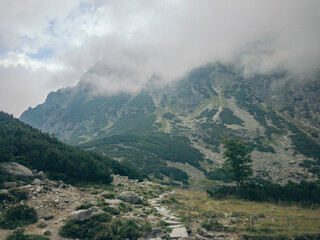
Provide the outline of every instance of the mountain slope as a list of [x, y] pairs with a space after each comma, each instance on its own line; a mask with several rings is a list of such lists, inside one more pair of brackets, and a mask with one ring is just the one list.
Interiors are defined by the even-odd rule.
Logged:
[[57, 178], [70, 179], [78, 181], [84, 180], [89, 181], [100, 181], [106, 183], [112, 182], [111, 171], [122, 174], [129, 175], [136, 171], [124, 165], [105, 156], [86, 151], [80, 150], [79, 148], [73, 147], [61, 142], [57, 139], [30, 126], [22, 122], [3, 112], [0, 112], [0, 141], [1, 145], [0, 152], [0, 162], [14, 161], [19, 162], [26, 166], [39, 170], [47, 171], [52, 176]]
[[[186, 168], [196, 168], [204, 172], [221, 165], [223, 160], [220, 153], [223, 134], [246, 139], [251, 147], [257, 177], [284, 183], [290, 180], [296, 181], [312, 179], [319, 174], [319, 158], [320, 154], [319, 137], [319, 94], [319, 86], [317, 78], [304, 83], [286, 79], [286, 73], [246, 76], [236, 66], [217, 64], [208, 65], [191, 71], [185, 78], [160, 89], [149, 87], [139, 93], [131, 95], [121, 93], [111, 96], [95, 95], [87, 73], [76, 87], [58, 90], [54, 93], [50, 93], [45, 103], [23, 113], [21, 120], [50, 133], [71, 144], [82, 144], [80, 147], [111, 155], [116, 158], [132, 160], [134, 165], [144, 170], [147, 174], [172, 176], [172, 165], [187, 173]], [[190, 154], [192, 161], [183, 154]], [[154, 169], [162, 169], [159, 174]], [[300, 89], [293, 93], [291, 89]], [[293, 104], [287, 104], [288, 98]], [[183, 175], [180, 171], [178, 175]]]

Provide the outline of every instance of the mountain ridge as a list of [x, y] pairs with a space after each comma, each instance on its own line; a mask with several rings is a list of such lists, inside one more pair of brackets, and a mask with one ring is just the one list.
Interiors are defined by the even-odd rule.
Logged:
[[[161, 141], [161, 145], [168, 141], [175, 145], [177, 136], [185, 137], [189, 141], [184, 141], [182, 149], [197, 150], [204, 156], [198, 160], [197, 168], [206, 172], [220, 166], [223, 160], [220, 153], [222, 149], [221, 142], [223, 135], [243, 138], [248, 141], [253, 154], [256, 177], [284, 183], [289, 180], [298, 181], [317, 178], [320, 152], [319, 139], [319, 118], [317, 94], [320, 90], [317, 78], [302, 85], [302, 82], [288, 80], [282, 83], [287, 77], [286, 73], [280, 73], [267, 75], [257, 74], [247, 77], [235, 66], [216, 63], [192, 70], [185, 78], [159, 89], [146, 88], [135, 94], [128, 94], [122, 93], [110, 96], [98, 95], [94, 96], [90, 91], [90, 87], [85, 87], [82, 80], [78, 86], [58, 91], [49, 95], [45, 103], [25, 112], [21, 116], [21, 120], [41, 129], [54, 134], [63, 141], [102, 153], [109, 154], [116, 158], [128, 158], [137, 166], [145, 170], [148, 174], [170, 176], [170, 173], [164, 174], [165, 170], [159, 174], [144, 169], [143, 162], [138, 159], [139, 151], [145, 151], [159, 159], [156, 165], [169, 169], [165, 161], [180, 162], [173, 150], [161, 157], [160, 151], [153, 152], [138, 141], [151, 142], [156, 135]], [[136, 139], [137, 143], [134, 147], [128, 141], [125, 146], [120, 146], [118, 142], [112, 141], [119, 136], [130, 136]], [[309, 96], [305, 91], [311, 88]], [[99, 147], [95, 146], [96, 141], [100, 142]], [[288, 98], [290, 104], [285, 104]], [[100, 145], [105, 140], [104, 146]], [[160, 135], [164, 133], [166, 137]]]

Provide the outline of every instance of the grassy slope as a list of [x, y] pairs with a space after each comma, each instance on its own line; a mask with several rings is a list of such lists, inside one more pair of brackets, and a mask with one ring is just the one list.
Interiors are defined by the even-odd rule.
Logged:
[[[319, 220], [320, 212], [319, 208], [309, 208], [293, 205], [289, 206], [269, 203], [262, 203], [250, 202], [236, 199], [216, 200], [209, 198], [207, 194], [199, 192], [189, 191], [182, 191], [178, 190], [177, 201], [175, 204], [176, 212], [187, 221], [188, 208], [190, 222], [197, 220], [201, 222], [209, 219], [216, 220], [220, 223], [228, 226], [225, 230], [230, 231], [234, 231], [243, 235], [255, 237], [264, 237], [264, 239], [270, 238], [270, 239], [283, 237], [290, 238], [298, 236], [313, 235], [320, 237], [320, 224]], [[250, 217], [254, 216], [254, 223], [255, 231], [250, 231]]]

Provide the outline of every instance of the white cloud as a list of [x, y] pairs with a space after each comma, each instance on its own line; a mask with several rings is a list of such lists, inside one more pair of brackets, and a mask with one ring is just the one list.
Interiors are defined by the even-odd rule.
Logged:
[[39, 60], [28, 57], [25, 53], [10, 52], [4, 56], [0, 57], [0, 65], [1, 65], [7, 68], [14, 67], [21, 67], [29, 71], [43, 70], [54, 73], [55, 72], [65, 69], [65, 67], [60, 63], [52, 59], [45, 59]]
[[[191, 69], [211, 61], [239, 61], [246, 67], [246, 71], [268, 72], [282, 68], [296, 74], [303, 74], [318, 71], [320, 64], [320, 3], [316, 0], [287, 0], [279, 1], [231, 0], [227, 1], [215, 0], [186, 0], [180, 1], [160, 0], [111, 0], [107, 1], [97, 0], [55, 0], [11, 0], [5, 1], [0, 10], [0, 65], [2, 72], [10, 70], [10, 74], [5, 74], [6, 78], [10, 77], [12, 82], [17, 81], [23, 86], [30, 84], [35, 87], [28, 89], [29, 94], [35, 96], [33, 89], [40, 91], [75, 84], [83, 73], [96, 64], [107, 66], [111, 69], [115, 69], [120, 73], [114, 74], [94, 74], [90, 76], [99, 89], [110, 94], [125, 90], [138, 91], [153, 75], [165, 82], [169, 82], [182, 76]], [[11, 104], [12, 112], [19, 114], [17, 110], [35, 103], [27, 100]], [[42, 49], [52, 49], [51, 55], [39, 57], [36, 56]], [[14, 95], [21, 92], [19, 86], [2, 93]], [[14, 71], [20, 80], [14, 80]], [[23, 74], [28, 77], [23, 81]]]

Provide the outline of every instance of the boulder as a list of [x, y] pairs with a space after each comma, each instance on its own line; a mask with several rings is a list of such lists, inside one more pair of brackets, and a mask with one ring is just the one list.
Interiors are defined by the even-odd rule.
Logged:
[[141, 198], [135, 193], [134, 192], [126, 191], [127, 192], [123, 192], [117, 197], [120, 199], [126, 202], [133, 204], [137, 204], [141, 202]]
[[38, 222], [37, 227], [42, 228], [46, 227], [48, 225], [46, 221], [44, 219], [40, 219]]
[[175, 239], [188, 238], [188, 236], [187, 229], [185, 227], [182, 227], [178, 228], [174, 228], [170, 234], [170, 238], [168, 239]]
[[5, 163], [0, 163], [0, 173], [10, 175], [22, 177], [33, 177], [33, 174], [31, 170], [17, 163], [13, 162], [3, 162]]
[[45, 174], [44, 175], [43, 171], [41, 171], [39, 172], [35, 174], [34, 173], [34, 177], [35, 177], [42, 180], [46, 180], [47, 178]]
[[96, 207], [90, 207], [92, 208], [81, 210], [75, 211], [71, 213], [70, 217], [74, 219], [75, 221], [82, 222], [87, 220], [91, 218], [94, 215], [103, 212], [102, 210]]
[[2, 185], [4, 185], [4, 188], [9, 189], [9, 188], [13, 188], [17, 186], [17, 183], [15, 182], [6, 182]]
[[118, 199], [107, 199], [104, 201], [110, 205], [114, 205], [118, 206], [119, 204], [123, 202], [124, 201], [122, 201]]
[[34, 180], [31, 184], [32, 185], [44, 185], [44, 182], [37, 178], [35, 179]]

